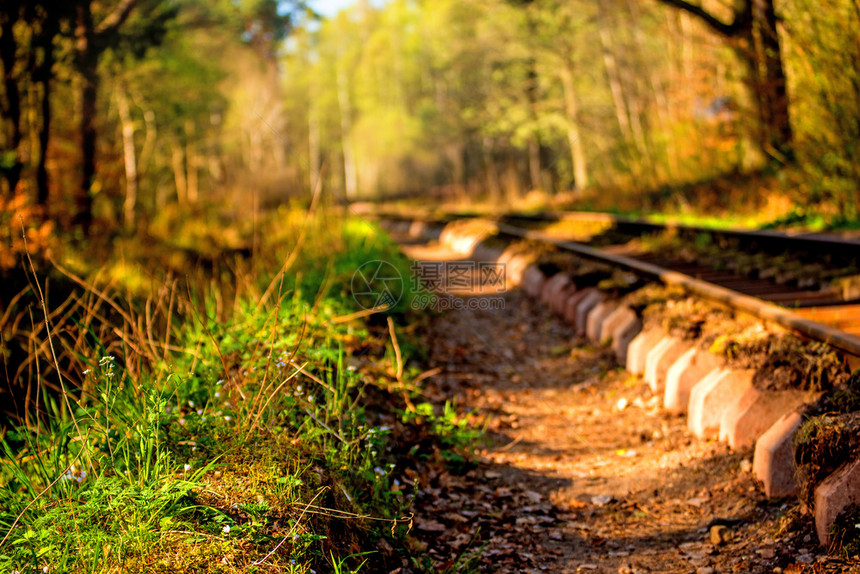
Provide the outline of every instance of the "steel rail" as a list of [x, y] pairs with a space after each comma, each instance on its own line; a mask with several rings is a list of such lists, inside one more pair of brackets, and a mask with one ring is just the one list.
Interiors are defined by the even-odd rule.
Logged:
[[[576, 242], [559, 239], [538, 231], [526, 230], [498, 220], [506, 218], [540, 219], [547, 218], [549, 213], [530, 215], [509, 214], [493, 217], [497, 229], [501, 233], [522, 239], [540, 241], [579, 255], [629, 269], [641, 275], [655, 279], [669, 286], [678, 286], [693, 294], [784, 327], [812, 339], [820, 341], [860, 358], [860, 337], [802, 316], [749, 295], [697, 279], [688, 275], [624, 256], [612, 254]], [[860, 242], [823, 238], [797, 238], [772, 232], [752, 232], [679, 226], [688, 230], [712, 233], [720, 233], [774, 240], [798, 240], [809, 241], [818, 248], [833, 247], [860, 249]], [[372, 214], [383, 217], [441, 223], [467, 218], [466, 214], [439, 213], [411, 210], [399, 213], [386, 210], [363, 210], [362, 216]], [[563, 219], [575, 220], [594, 219], [643, 225], [654, 229], [665, 228], [661, 225], [607, 214], [584, 212], [560, 212], [553, 214]]]
[[585, 221], [602, 222], [633, 227], [643, 230], [656, 231], [671, 229], [694, 233], [703, 233], [735, 238], [747, 241], [754, 241], [783, 249], [789, 248], [797, 250], [803, 249], [807, 250], [835, 252], [844, 255], [860, 257], [860, 240], [815, 234], [793, 234], [779, 231], [718, 228], [690, 225], [670, 222], [666, 223], [657, 223], [618, 215], [596, 212], [583, 212], [545, 211], [547, 212], [525, 213], [509, 212], [499, 217], [503, 219], [516, 220], [516, 219], [542, 222]]
[[582, 221], [600, 222], [638, 228], [643, 231], [658, 231], [671, 229], [694, 233], [704, 233], [750, 241], [754, 241], [781, 249], [824, 251], [845, 256], [860, 257], [860, 239], [850, 239], [818, 234], [795, 234], [779, 231], [716, 228], [675, 223], [657, 223], [625, 216], [599, 212], [575, 211], [546, 211], [530, 213], [524, 212], [507, 212], [495, 214], [465, 211], [459, 212], [424, 210], [414, 208], [396, 209], [382, 209], [364, 204], [356, 214], [375, 213], [379, 215], [393, 217], [442, 221], [483, 217], [500, 221], [521, 220], [540, 222]]
[[551, 244], [558, 248], [592, 259], [606, 262], [629, 269], [639, 274], [656, 279], [668, 286], [678, 286], [694, 294], [747, 313], [764, 320], [770, 321], [813, 339], [821, 341], [860, 358], [860, 337], [845, 332], [830, 326], [808, 319], [790, 311], [748, 295], [696, 279], [690, 276], [631, 258], [608, 253], [576, 242], [561, 240], [540, 232], [527, 230], [502, 223], [496, 223], [499, 232], [522, 239], [533, 240]]

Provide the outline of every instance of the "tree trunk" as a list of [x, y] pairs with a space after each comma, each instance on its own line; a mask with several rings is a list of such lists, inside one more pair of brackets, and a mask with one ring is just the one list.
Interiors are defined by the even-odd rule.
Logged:
[[611, 92], [617, 120], [622, 137], [629, 141], [631, 137], [629, 114], [626, 104], [612, 44], [612, 40], [606, 22], [605, 9], [602, 2], [599, 2], [598, 24], [603, 58]]
[[95, 34], [90, 2], [83, 2], [78, 5], [76, 38], [78, 65], [80, 75], [79, 82], [81, 114], [79, 128], [80, 132], [82, 160], [80, 185], [75, 196], [75, 212], [72, 220], [74, 225], [79, 225], [88, 231], [92, 221], [93, 192], [92, 188], [95, 176], [96, 146], [97, 142], [96, 121], [97, 96], [99, 83], [98, 66], [98, 53], [94, 46]]
[[320, 126], [318, 113], [316, 104], [313, 101], [313, 94], [311, 94], [311, 100], [308, 118], [308, 142], [309, 164], [308, 168], [309, 184], [309, 189], [313, 192], [317, 188], [321, 174], [321, 153]]
[[539, 190], [543, 188], [541, 180], [541, 170], [540, 145], [535, 137], [531, 137], [528, 142], [528, 155], [529, 173], [531, 188], [534, 190]]
[[43, 30], [43, 37], [44, 43], [42, 44], [44, 52], [41, 64], [37, 70], [35, 80], [41, 83], [42, 87], [41, 112], [41, 123], [39, 133], [39, 149], [36, 176], [37, 195], [36, 200], [39, 205], [46, 207], [49, 199], [49, 182], [47, 170], [47, 157], [52, 119], [51, 107], [50, 102], [52, 70], [54, 62], [53, 43], [54, 36], [57, 32], [53, 30]]
[[357, 191], [357, 172], [352, 141], [351, 107], [349, 93], [348, 81], [342, 67], [338, 66], [337, 71], [338, 105], [339, 103], [342, 138], [342, 147], [344, 162], [344, 178], [346, 199], [351, 200], [355, 198]]
[[790, 111], [776, 15], [773, 0], [745, 0], [740, 8], [735, 10], [733, 23], [724, 23], [698, 5], [681, 0], [659, 0], [663, 3], [685, 11], [697, 17], [712, 29], [724, 37], [733, 41], [734, 48], [747, 65], [751, 88], [758, 102], [759, 130], [759, 145], [764, 153], [781, 161], [793, 161], [793, 134], [790, 121]]
[[559, 69], [563, 86], [565, 106], [568, 127], [567, 132], [573, 167], [575, 189], [581, 190], [588, 186], [588, 182], [585, 152], [578, 124], [578, 105], [574, 88], [574, 75], [569, 63], [565, 61]]
[[498, 174], [493, 156], [493, 140], [488, 136], [484, 136], [482, 140], [482, 158], [486, 175], [486, 180], [489, 191], [490, 197], [493, 201], [503, 201], [502, 192]]
[[3, 123], [8, 122], [10, 125], [6, 134], [6, 146], [10, 153], [14, 154], [12, 165], [2, 166], [3, 174], [7, 182], [9, 194], [14, 195], [21, 173], [23, 165], [20, 160], [18, 148], [22, 139], [20, 94], [18, 82], [14, 70], [17, 57], [17, 46], [14, 36], [14, 26], [19, 16], [10, 12], [0, 16], [2, 23], [0, 30], [0, 60], [2, 58], [5, 99], [3, 110]]
[[182, 144], [174, 140], [171, 146], [171, 163], [174, 174], [174, 178], [176, 189], [178, 202], [182, 205], [186, 204], [188, 199], [187, 188], [187, 182], [185, 168], [185, 161]]
[[196, 150], [196, 132], [194, 123], [187, 119], [184, 125], [185, 137], [185, 155], [187, 190], [187, 199], [189, 203], [193, 204], [197, 202], [199, 197], [198, 170], [198, 160]]
[[750, 72], [758, 75], [759, 101], [760, 118], [765, 131], [762, 143], [766, 152], [780, 161], [791, 161], [793, 157], [793, 134], [791, 126], [785, 74], [773, 0], [752, 0], [754, 60], [750, 64], [756, 67]]
[[127, 229], [133, 229], [135, 222], [135, 210], [137, 201], [138, 179], [136, 155], [134, 140], [135, 130], [130, 111], [127, 96], [122, 86], [117, 84], [116, 92], [117, 108], [121, 124], [123, 153], [126, 181], [126, 193], [123, 205], [123, 215], [124, 223]]

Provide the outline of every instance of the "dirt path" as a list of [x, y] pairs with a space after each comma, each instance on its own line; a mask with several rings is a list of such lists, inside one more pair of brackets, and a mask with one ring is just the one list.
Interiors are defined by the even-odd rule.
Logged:
[[[447, 311], [434, 318], [429, 338], [430, 366], [443, 369], [431, 382], [432, 392], [485, 419], [491, 441], [480, 453], [481, 464], [465, 473], [433, 471], [417, 498], [416, 543], [427, 546], [439, 570], [469, 563], [486, 572], [685, 572], [703, 574], [714, 572], [860, 572], [860, 563], [820, 556], [809, 519], [800, 518], [794, 501], [766, 501], [749, 473], [752, 451], [731, 452], [722, 443], [697, 441], [687, 432], [685, 419], [662, 412], [646, 384], [616, 367], [607, 353], [576, 338], [570, 327], [515, 289], [502, 294], [504, 309]], [[724, 540], [711, 541], [711, 525], [726, 525]], [[427, 251], [412, 251], [413, 255], [428, 257]]]

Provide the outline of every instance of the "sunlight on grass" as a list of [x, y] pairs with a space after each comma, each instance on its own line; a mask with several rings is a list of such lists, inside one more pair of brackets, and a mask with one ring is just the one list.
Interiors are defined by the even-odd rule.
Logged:
[[[59, 357], [67, 393], [42, 386], [26, 405], [27, 416], [3, 432], [0, 471], [0, 569], [6, 572], [218, 571], [355, 572], [371, 564], [401, 564], [396, 555], [379, 557], [375, 540], [388, 539], [387, 547], [404, 548], [410, 524], [409, 506], [414, 488], [391, 449], [391, 433], [408, 428], [449, 439], [451, 448], [467, 445], [476, 435], [449, 407], [436, 419], [432, 405], [420, 403], [412, 415], [402, 397], [409, 394], [390, 346], [389, 332], [359, 320], [340, 320], [356, 310], [348, 291], [351, 274], [367, 260], [387, 260], [407, 276], [408, 264], [371, 224], [328, 213], [310, 219], [304, 248], [292, 267], [273, 274], [241, 272], [230, 314], [219, 313], [217, 288], [187, 293], [180, 304], [130, 299], [124, 317], [131, 323], [149, 320], [157, 308], [162, 314], [141, 330], [121, 327], [120, 346], [87, 335], [88, 349]], [[111, 283], [147, 293], [135, 263], [125, 261], [110, 269]], [[283, 252], [290, 235], [273, 226], [265, 248]], [[79, 309], [78, 325], [99, 322], [96, 307]], [[278, 270], [278, 257], [266, 256], [265, 268]], [[389, 316], [401, 317], [409, 294]], [[171, 290], [160, 297], [181, 297]], [[61, 348], [65, 339], [52, 332]]]

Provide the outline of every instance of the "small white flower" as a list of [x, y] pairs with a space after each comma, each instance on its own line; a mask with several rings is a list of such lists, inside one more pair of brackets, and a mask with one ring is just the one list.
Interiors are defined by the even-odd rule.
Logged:
[[386, 474], [384, 470], [380, 467], [379, 468], [378, 466], [374, 468], [374, 472], [379, 475], [382, 476], [383, 476]]
[[226, 534], [230, 532], [230, 526], [228, 525], [224, 525], [222, 529], [222, 532]]
[[[191, 465], [189, 464], [185, 464], [183, 468], [185, 472], [186, 471], [189, 471], [191, 469]], [[194, 448], [196, 448], [195, 446]]]
[[[85, 369], [87, 370], [84, 370], [82, 374], [85, 375], [89, 374], [92, 371], [89, 369]], [[13, 571], [16, 572], [18, 571]]]
[[228, 422], [232, 420], [233, 419], [229, 416], [224, 416], [224, 420]]
[[44, 566], [42, 569], [42, 572], [46, 573], [50, 571], [49, 570], [48, 566]]
[[184, 426], [186, 423], [185, 419], [184, 418], [180, 418], [178, 422], [179, 422], [179, 424]]
[[220, 392], [216, 391], [214, 395], [216, 398], [220, 398], [221, 394]]
[[188, 403], [189, 407], [194, 408], [194, 406], [195, 406], [193, 401], [188, 401]]
[[203, 411], [203, 409], [199, 409], [196, 411], [198, 415], [202, 415]]
[[349, 371], [355, 371], [356, 369], [356, 367], [351, 365], [347, 367], [348, 372]]

